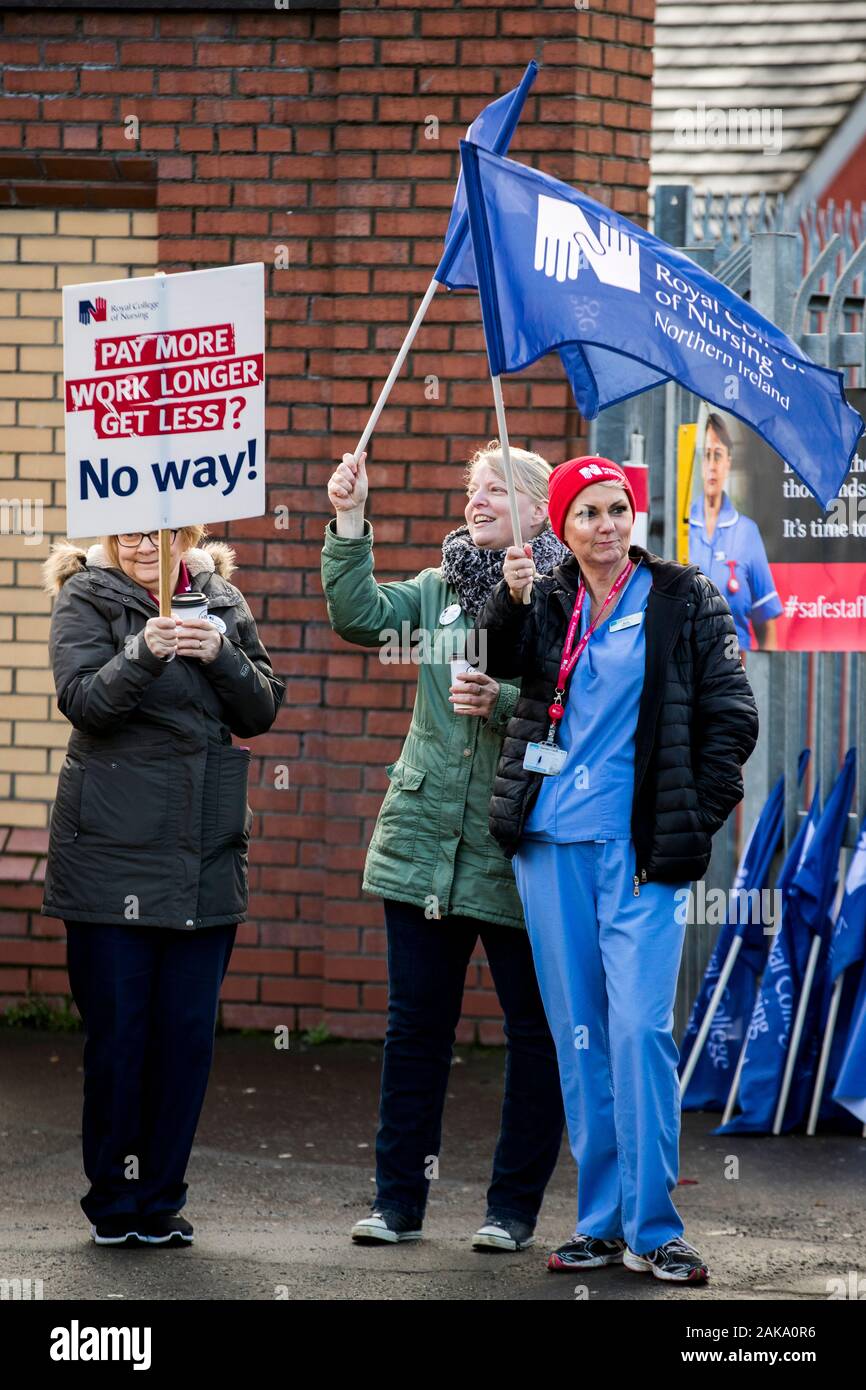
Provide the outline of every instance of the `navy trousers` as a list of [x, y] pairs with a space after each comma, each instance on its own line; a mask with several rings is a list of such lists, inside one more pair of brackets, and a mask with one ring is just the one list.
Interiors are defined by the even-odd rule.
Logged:
[[111, 1215], [180, 1211], [186, 1200], [185, 1174], [211, 1068], [219, 993], [234, 943], [236, 925], [219, 926], [188, 933], [169, 929], [68, 921], [67, 928], [68, 970], [73, 997], [84, 1022], [86, 1038], [84, 1050], [83, 1161], [90, 1188], [80, 1205], [92, 1223]]
[[557, 1163], [564, 1127], [564, 1113], [555, 1049], [536, 980], [528, 936], [524, 930], [455, 915], [429, 921], [420, 907], [385, 899], [388, 953], [389, 1003], [376, 1148], [376, 1206], [398, 1210], [420, 1223], [423, 1218], [432, 1174], [437, 1170], [444, 1104], [449, 1081], [454, 1038], [461, 1011], [466, 969], [480, 934], [503, 1013], [507, 1050], [501, 1125], [486, 1206], [492, 1215], [517, 1217], [534, 1226], [548, 1181]]

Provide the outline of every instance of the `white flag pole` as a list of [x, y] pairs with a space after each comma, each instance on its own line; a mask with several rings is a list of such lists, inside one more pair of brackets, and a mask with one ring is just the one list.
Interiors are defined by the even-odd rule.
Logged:
[[399, 351], [381, 391], [362, 435], [354, 452], [355, 463], [366, 446], [379, 418], [423, 320], [440, 282], [433, 278], [428, 287], [409, 328]]
[[739, 933], [733, 939], [703, 1019], [696, 1039], [680, 1081], [680, 1093], [684, 1096], [706, 1042], [715, 1015], [743, 942], [743, 936]]
[[835, 981], [827, 1019], [810, 1112], [806, 1131], [809, 1136], [816, 1133], [818, 1115], [825, 1082], [840, 1003], [845, 973], [843, 969]]
[[772, 1133], [778, 1136], [781, 1132], [783, 1119], [792, 1080], [794, 1067], [801, 1037], [822, 939], [817, 932], [812, 939], [809, 956], [788, 1049], [782, 1083], [774, 1119]]
[[[514, 540], [514, 545], [523, 548], [523, 541], [510, 455], [510, 448], [501, 387], [500, 375], [491, 375], [498, 432], [502, 452], [503, 468], [508, 494]], [[531, 582], [522, 590], [522, 601], [525, 605], [531, 602]]]
[[749, 1039], [748, 1026], [745, 1035], [731, 1087], [723, 1114], [721, 1124], [725, 1125], [730, 1121], [735, 1105], [746, 1056]]

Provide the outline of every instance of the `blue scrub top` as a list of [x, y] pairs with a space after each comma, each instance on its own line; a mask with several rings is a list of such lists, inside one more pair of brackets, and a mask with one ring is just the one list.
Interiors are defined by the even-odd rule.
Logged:
[[[774, 584], [760, 531], [753, 520], [740, 514], [734, 507], [727, 494], [723, 492], [722, 503], [712, 540], [706, 535], [703, 496], [691, 508], [689, 519], [689, 557], [713, 582], [728, 602], [734, 619], [740, 647], [749, 651], [753, 644], [748, 620], [763, 622], [781, 615], [784, 609]], [[740, 586], [736, 593], [731, 593], [727, 587], [733, 572]]]
[[[632, 573], [612, 615], [593, 635], [570, 676], [557, 742], [569, 754], [559, 775], [545, 776], [525, 826], [525, 835], [558, 843], [630, 838], [634, 783], [635, 735], [645, 671], [645, 612], [652, 581], [648, 567], [641, 562]], [[578, 636], [582, 636], [588, 627], [591, 599], [586, 593]], [[625, 627], [616, 627], [622, 619], [639, 613], [641, 621]]]

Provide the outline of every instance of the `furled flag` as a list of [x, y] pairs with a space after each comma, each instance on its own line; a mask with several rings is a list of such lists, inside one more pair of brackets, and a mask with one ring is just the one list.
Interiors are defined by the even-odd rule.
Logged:
[[[807, 1115], [816, 1077], [823, 1032], [822, 1019], [826, 1020], [825, 1005], [828, 998], [826, 981], [833, 931], [832, 908], [839, 884], [840, 852], [847, 828], [856, 772], [856, 750], [852, 747], [848, 752], [825, 806], [814, 837], [791, 884], [791, 909], [801, 924], [796, 932], [797, 941], [811, 946], [812, 937], [818, 935], [821, 941], [792, 1082], [786, 1106], [786, 1128], [793, 1128]], [[836, 1111], [831, 1101], [826, 1101], [822, 1118], [831, 1118]]]
[[580, 411], [588, 420], [615, 403], [670, 379], [744, 421], [775, 449], [826, 509], [837, 493], [854, 456], [864, 422], [845, 399], [842, 373], [814, 364], [788, 336], [690, 258], [614, 212], [550, 176], [463, 141], [461, 151], [475, 262], [491, 375], [520, 371], [550, 351], [559, 350]]
[[836, 919], [832, 941], [829, 971], [830, 977], [834, 980], [841, 971], [863, 963], [866, 952], [866, 818], [864, 818], [857, 843], [846, 876], [844, 896]]
[[836, 919], [830, 950], [824, 1006], [822, 1013], [822, 1035], [829, 1011], [831, 987], [845, 971], [844, 981], [840, 992], [833, 1039], [819, 1118], [824, 1118], [828, 1102], [841, 1104], [861, 1121], [866, 1120], [866, 973], [866, 819], [864, 819], [846, 877], [844, 894]]
[[[528, 65], [518, 86], [484, 108], [467, 130], [466, 140], [498, 154], [505, 154], [522, 113], [526, 98], [536, 78], [539, 66], [533, 59]], [[447, 231], [444, 252], [433, 278], [450, 289], [473, 288], [477, 285], [468, 219], [463, 175], [461, 171], [458, 181]]]
[[845, 1049], [833, 1093], [833, 1100], [844, 1107], [862, 1123], [866, 1125], [866, 968], [861, 973], [859, 992], [852, 1013], [852, 1021], [847, 1033]]
[[[739, 863], [726, 915], [715, 944], [681, 1044], [679, 1075], [683, 1074], [733, 942], [739, 935], [744, 939], [715, 1013], [701, 1056], [693, 1072], [682, 1101], [683, 1110], [724, 1109], [755, 1002], [758, 981], [766, 963], [769, 939], [764, 930], [765, 907], [771, 865], [782, 833], [784, 810], [784, 775], [776, 783], [753, 826]], [[809, 749], [802, 750], [798, 762], [798, 784], [802, 779], [809, 757]], [[778, 893], [774, 892], [772, 902], [778, 901]]]
[[747, 1047], [738, 1094], [741, 1113], [711, 1132], [715, 1134], [771, 1131], [780, 1087], [800, 979], [797, 944], [794, 939], [789, 903], [790, 884], [813, 838], [820, 816], [819, 790], [816, 786], [808, 815], [798, 832], [778, 876], [776, 886], [781, 902], [781, 924], [774, 937], [747, 1032]]
[[793, 868], [793, 852], [788, 856], [778, 883], [782, 893], [782, 924], [769, 956], [751, 1023], [740, 1089], [741, 1114], [713, 1133], [771, 1131], [789, 1046], [794, 1013], [797, 1008], [813, 937], [822, 937], [823, 945], [811, 990], [794, 1073], [782, 1121], [783, 1132], [795, 1128], [805, 1116], [812, 1091], [820, 1037], [818, 1027], [830, 931], [830, 909], [838, 882], [839, 852], [846, 827], [855, 774], [855, 749], [849, 751], [820, 816], [817, 789], [810, 809], [802, 850]]

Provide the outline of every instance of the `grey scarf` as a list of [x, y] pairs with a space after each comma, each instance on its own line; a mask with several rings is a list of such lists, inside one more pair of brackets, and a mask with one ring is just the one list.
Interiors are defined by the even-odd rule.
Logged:
[[[464, 524], [449, 533], [443, 540], [441, 569], [444, 578], [456, 589], [463, 610], [471, 617], [477, 617], [491, 591], [501, 581], [505, 549], [492, 550], [478, 547], [472, 542], [468, 526]], [[531, 539], [533, 561], [539, 574], [549, 574], [570, 555], [570, 551], [559, 541], [548, 522], [537, 536]]]

